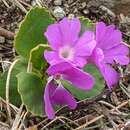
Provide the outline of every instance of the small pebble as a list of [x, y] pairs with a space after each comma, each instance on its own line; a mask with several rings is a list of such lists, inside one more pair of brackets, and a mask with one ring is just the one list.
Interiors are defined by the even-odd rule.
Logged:
[[102, 98], [106, 99], [108, 97], [105, 95], [106, 94], [102, 95]]
[[128, 25], [130, 25], [130, 17], [125, 16], [127, 17], [126, 18]]
[[13, 41], [11, 40], [6, 40], [7, 43], [12, 45]]
[[69, 19], [73, 19], [74, 18], [74, 14], [69, 14], [68, 17]]
[[87, 4], [85, 3], [87, 2], [84, 2], [81, 4], [82, 8], [85, 8]]
[[67, 8], [69, 8], [69, 5], [67, 4], [62, 5]]
[[31, 1], [31, 5], [34, 6], [36, 6], [37, 2], [36, 4], [36, 0], [32, 0], [34, 1]]
[[0, 43], [4, 43], [5, 41], [5, 37], [0, 36]]
[[113, 12], [109, 9], [106, 7], [102, 5], [100, 7], [103, 11], [107, 11], [108, 14], [114, 17], [115, 17], [117, 16], [113, 13], [115, 12]]
[[62, 8], [58, 6], [56, 7], [55, 8], [53, 12], [53, 14], [57, 19], [61, 19], [66, 15], [63, 9], [64, 8]]
[[125, 18], [124, 14], [121, 13], [120, 16], [120, 23], [126, 23], [126, 16]]
[[75, 15], [78, 11], [78, 9], [76, 7], [73, 12]]
[[88, 9], [84, 9], [83, 12], [85, 14], [89, 14], [89, 10]]
[[70, 4], [74, 2], [73, 0], [68, 0], [68, 4]]
[[62, 0], [54, 0], [54, 5], [58, 6], [62, 5]]

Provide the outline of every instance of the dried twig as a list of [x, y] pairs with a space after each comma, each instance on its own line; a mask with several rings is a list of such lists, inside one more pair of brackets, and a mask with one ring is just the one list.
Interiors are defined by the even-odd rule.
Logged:
[[10, 40], [14, 39], [14, 35], [16, 35], [14, 33], [5, 29], [1, 27], [0, 28], [0, 36], [2, 36], [8, 39], [12, 39]]
[[0, 121], [0, 125], [4, 126], [5, 127], [9, 128], [9, 125]]
[[[98, 95], [90, 99], [86, 99], [78, 102], [78, 105], [76, 109], [77, 110], [85, 108], [88, 104], [91, 104], [95, 102], [96, 101], [98, 101], [103, 98], [104, 94], [106, 96], [110, 94], [112, 92], [108, 91], [110, 90], [104, 89], [101, 94]], [[61, 115], [63, 113], [69, 112], [70, 110], [71, 109], [69, 109], [65, 106], [61, 108], [56, 112], [56, 115]], [[71, 111], [72, 111], [73, 110], [71, 110]]]
[[130, 94], [125, 86], [126, 85], [123, 85], [120, 81], [120, 87], [124, 93], [129, 97], [127, 98], [130, 98]]
[[65, 121], [60, 118], [59, 119], [64, 125], [65, 123], [67, 128], [68, 127], [70, 129], [72, 129]]
[[63, 116], [59, 116], [59, 118], [66, 120], [71, 123], [77, 126], [79, 126], [79, 124], [74, 121], [73, 121], [70, 119]]
[[27, 13], [27, 11], [24, 7], [19, 1], [20, 0], [8, 0], [11, 2], [19, 8], [25, 13]]
[[54, 122], [60, 119], [57, 117], [55, 119], [51, 121], [42, 128], [40, 129], [43, 130]]
[[23, 116], [23, 119], [21, 119], [21, 124], [20, 124], [18, 129], [21, 130], [21, 129], [23, 125], [25, 129], [24, 121], [28, 113], [29, 112], [25, 112]]
[[101, 103], [107, 106], [113, 108], [111, 109], [115, 109], [116, 112], [109, 112], [112, 114], [122, 115], [127, 116], [128, 114], [122, 112], [117, 109], [116, 108], [115, 106], [105, 101], [101, 101], [103, 100], [99, 101], [99, 103]]
[[23, 104], [22, 104], [16, 116], [12, 126], [11, 130], [17, 130], [19, 124], [23, 116], [22, 112], [23, 114]]
[[9, 8], [9, 6], [7, 2], [5, 1], [7, 0], [2, 0], [6, 7]]
[[[17, 113], [19, 109], [15, 106], [13, 104], [9, 103], [11, 110], [12, 110], [16, 113]], [[5, 105], [7, 104], [5, 100], [0, 97], [0, 104]]]
[[19, 0], [19, 2], [26, 6], [30, 8], [33, 7], [31, 5], [22, 0]]
[[[93, 119], [79, 127], [74, 130], [81, 130], [87, 126], [91, 124], [104, 117], [104, 115], [101, 115]], [[110, 110], [110, 112], [112, 112], [126, 105], [130, 102], [130, 101], [130, 100], [126, 101], [114, 108], [115, 109]]]
[[122, 42], [123, 44], [130, 48], [130, 45], [125, 42]]

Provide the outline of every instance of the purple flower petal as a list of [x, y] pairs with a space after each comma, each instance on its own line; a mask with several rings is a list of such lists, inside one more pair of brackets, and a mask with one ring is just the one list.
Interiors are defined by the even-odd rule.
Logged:
[[95, 39], [94, 34], [95, 33], [91, 32], [87, 31], [89, 32], [85, 32], [80, 38], [76, 44], [74, 48], [76, 51], [76, 55], [79, 56], [89, 56], [93, 53], [92, 52], [96, 45], [96, 41], [93, 39]]
[[51, 97], [50, 97], [53, 93], [55, 91], [56, 87], [52, 82], [49, 82], [46, 86], [45, 88], [44, 95], [45, 111], [45, 112], [49, 119], [53, 119], [55, 117], [55, 113], [52, 105]]
[[104, 52], [105, 57], [104, 61], [107, 63], [113, 64], [114, 62], [115, 61], [121, 65], [127, 65], [129, 62], [129, 58], [126, 56], [129, 54], [129, 50], [128, 47], [122, 44], [120, 44]]
[[122, 35], [120, 31], [116, 29], [114, 25], [106, 26], [105, 23], [101, 22], [99, 22], [96, 26], [96, 40], [97, 44], [91, 56], [87, 57], [88, 64], [89, 63], [91, 63], [96, 64], [96, 65], [99, 69], [103, 76], [106, 81], [106, 82], [110, 90], [114, 84], [118, 83], [120, 75], [108, 64], [113, 64], [115, 60], [118, 64], [124, 65], [128, 64], [130, 59], [127, 56], [129, 52], [129, 50], [125, 45], [121, 44], [122, 42]]
[[68, 81], [72, 84], [78, 88], [85, 90], [89, 90], [92, 89], [92, 88], [94, 84], [94, 79], [90, 74], [86, 73], [79, 69], [71, 65], [71, 64], [67, 62], [64, 62], [57, 64], [49, 67], [47, 71], [49, 75], [50, 74], [51, 75], [62, 74], [63, 78]]
[[119, 79], [120, 78], [118, 73], [109, 65], [103, 63], [101, 64], [100, 64], [99, 68], [101, 73], [102, 73], [103, 76], [107, 84], [107, 86], [109, 87], [110, 91], [113, 86], [114, 85], [118, 83]]
[[97, 46], [100, 48], [106, 50], [104, 49], [109, 49], [121, 43], [122, 39], [122, 35], [120, 31], [113, 28], [115, 27], [113, 25], [107, 26], [103, 23], [101, 21], [101, 23], [99, 22], [96, 26], [96, 36]]
[[77, 66], [81, 68], [83, 68], [87, 62], [86, 57], [75, 56], [75, 58], [73, 62], [72, 61], [73, 65]]
[[80, 29], [81, 25], [80, 24], [80, 20], [76, 18], [70, 20], [67, 18], [62, 19], [59, 23], [48, 26], [47, 33], [46, 31], [45, 35], [47, 38], [53, 51], [45, 51], [44, 56], [48, 63], [52, 65], [59, 63], [62, 61], [70, 62], [71, 63], [75, 66], [82, 68], [86, 63], [87, 62], [85, 56], [91, 55], [89, 54], [93, 52], [92, 51], [96, 43], [95, 44], [94, 37], [94, 33], [90, 32], [87, 32], [80, 38], [78, 43], [77, 43], [79, 36]]
[[96, 24], [96, 40], [99, 45], [100, 43], [100, 42], [104, 37], [105, 32], [106, 30], [105, 31], [106, 27], [105, 23], [101, 22], [100, 22]]
[[49, 119], [53, 119], [55, 116], [55, 112], [53, 108], [53, 105], [69, 105], [67, 106], [71, 109], [75, 109], [77, 105], [76, 101], [72, 95], [61, 85], [60, 86], [56, 86], [53, 81], [50, 81], [45, 88], [44, 95], [45, 108], [45, 112]]
[[109, 88], [110, 89], [111, 89], [113, 85], [117, 84], [119, 80], [119, 74], [109, 65], [105, 63], [107, 62], [104, 62], [104, 55], [102, 49], [98, 48], [97, 47], [94, 51], [92, 58], [93, 62], [92, 63], [96, 64], [96, 65], [99, 69], [101, 73], [106, 81], [107, 85]]
[[92, 61], [90, 63], [96, 64], [98, 66], [99, 63], [104, 60], [104, 55], [103, 50], [99, 48], [95, 48], [92, 55], [91, 56], [89, 60]]
[[116, 56], [118, 57], [114, 56], [116, 57], [114, 58], [116, 62], [120, 64], [121, 65], [125, 65], [129, 64], [130, 60], [130, 58], [126, 56]]
[[65, 44], [71, 45], [75, 43], [78, 38], [79, 33], [80, 31], [80, 27], [81, 27], [79, 19], [75, 18], [71, 20], [70, 20], [66, 18], [65, 18], [59, 22], [60, 29], [62, 36], [62, 40], [64, 41], [61, 41]]
[[57, 50], [61, 45], [62, 41], [61, 38], [62, 38], [59, 26], [58, 24], [51, 24], [53, 25], [49, 25], [46, 32], [44, 34], [48, 40], [50, 45], [53, 50]]
[[64, 61], [63, 60], [59, 58], [58, 53], [54, 51], [47, 51], [47, 49], [44, 53], [44, 56], [48, 63], [52, 65], [53, 65], [57, 63]]
[[76, 100], [74, 98], [70, 93], [70, 92], [65, 89], [61, 84], [60, 86], [58, 86], [54, 93], [52, 97], [52, 100], [53, 104], [62, 105], [69, 105], [67, 106], [71, 109], [75, 109], [77, 106]]

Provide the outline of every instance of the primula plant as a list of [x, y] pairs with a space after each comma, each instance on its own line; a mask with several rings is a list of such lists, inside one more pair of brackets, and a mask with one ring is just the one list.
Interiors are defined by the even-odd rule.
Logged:
[[10, 89], [10, 102], [14, 104], [19, 106], [21, 102], [26, 106], [27, 110], [37, 115], [42, 116], [46, 114], [49, 119], [53, 119], [55, 116], [55, 111], [61, 106], [67, 105], [71, 109], [76, 109], [78, 101], [88, 98], [92, 98], [97, 95], [101, 93], [104, 88], [105, 90], [105, 83], [109, 90], [112, 91], [112, 88], [118, 84], [120, 77], [120, 73], [115, 70], [113, 66], [117, 64], [120, 65], [127, 65], [129, 62], [129, 56], [128, 58], [129, 49], [123, 44], [122, 35], [120, 31], [113, 25], [107, 26], [104, 22], [93, 23], [89, 20], [83, 17], [70, 19], [66, 17], [59, 21], [54, 20], [46, 9], [42, 8], [35, 7], [30, 10], [20, 25], [14, 41], [14, 46], [18, 55], [18, 56], [12, 65], [10, 71], [3, 74], [0, 79], [0, 96], [5, 97], [4, 90], [5, 83], [7, 75], [9, 72], [10, 79], [9, 83]]

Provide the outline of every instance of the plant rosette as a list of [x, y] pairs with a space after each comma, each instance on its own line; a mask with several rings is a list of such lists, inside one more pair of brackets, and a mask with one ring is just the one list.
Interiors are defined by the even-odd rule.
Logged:
[[[123, 43], [122, 37], [122, 33], [112, 25], [107, 26], [105, 23], [101, 22], [94, 24], [88, 19], [83, 17], [70, 19], [65, 17], [60, 21], [58, 22], [54, 20], [45, 8], [34, 7], [27, 14], [24, 19], [19, 26], [19, 30], [15, 37], [14, 44], [15, 49], [19, 56], [17, 59], [10, 74], [9, 91], [10, 101], [17, 106], [21, 104], [21, 102], [26, 106], [27, 110], [37, 115], [42, 116], [46, 114], [50, 120], [55, 117], [55, 110], [60, 106], [67, 105], [71, 109], [75, 109], [77, 106], [77, 102], [88, 98], [92, 98], [98, 95], [102, 92], [105, 87], [105, 82], [111, 92], [113, 87], [117, 84], [120, 78], [120, 74], [112, 67], [115, 63], [122, 65], [127, 65], [129, 62], [129, 58], [128, 56], [129, 50]], [[1, 75], [0, 82], [0, 96], [5, 97], [4, 93], [5, 89], [6, 78], [9, 72], [5, 72], [5, 73]]]

